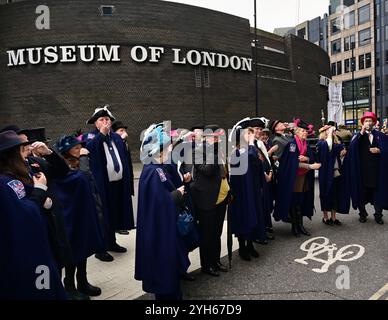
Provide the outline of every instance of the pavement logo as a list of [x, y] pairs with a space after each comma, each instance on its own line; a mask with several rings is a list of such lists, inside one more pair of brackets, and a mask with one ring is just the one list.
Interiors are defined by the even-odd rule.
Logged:
[[[363, 256], [365, 252], [365, 248], [361, 245], [353, 244], [345, 246], [339, 249], [337, 248], [336, 244], [330, 244], [330, 239], [323, 237], [316, 237], [306, 241], [301, 245], [300, 249], [308, 254], [303, 258], [295, 259], [294, 261], [304, 265], [308, 265], [308, 260], [319, 262], [323, 264], [321, 268], [313, 268], [312, 271], [318, 273], [324, 273], [328, 271], [329, 267], [337, 261], [346, 262], [357, 260]], [[327, 255], [327, 259], [324, 259], [323, 255]]]
[[371, 300], [388, 300], [388, 283], [378, 291], [372, 296], [368, 299]]

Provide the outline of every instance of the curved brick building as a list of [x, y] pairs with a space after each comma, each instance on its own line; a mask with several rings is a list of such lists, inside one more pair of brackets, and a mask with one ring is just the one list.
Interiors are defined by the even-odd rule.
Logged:
[[[252, 59], [252, 33], [247, 19], [197, 7], [157, 0], [98, 1], [94, 0], [70, 1], [48, 0], [43, 2], [32, 0], [18, 1], [0, 0], [0, 127], [13, 123], [23, 127], [45, 126], [51, 139], [80, 128], [87, 129], [85, 122], [97, 106], [109, 103], [116, 117], [129, 125], [130, 142], [134, 150], [138, 148], [140, 132], [154, 121], [171, 120], [174, 127], [189, 127], [198, 122], [215, 123], [229, 129], [238, 119], [255, 115], [255, 74]], [[325, 52], [308, 42], [294, 37], [282, 38], [259, 31], [259, 103], [260, 115], [290, 119], [295, 114], [301, 114], [318, 125], [320, 118], [320, 110], [326, 106], [327, 89], [319, 84], [319, 75], [330, 76], [329, 61]], [[37, 6], [45, 4], [49, 10], [49, 29], [38, 29], [36, 23], [43, 11], [36, 12]]]

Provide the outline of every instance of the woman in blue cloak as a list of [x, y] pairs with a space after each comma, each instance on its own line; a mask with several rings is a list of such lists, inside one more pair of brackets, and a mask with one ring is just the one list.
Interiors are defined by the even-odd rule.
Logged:
[[53, 257], [49, 243], [47, 225], [42, 212], [43, 208], [49, 209], [52, 204], [51, 199], [47, 197], [47, 181], [43, 173], [29, 176], [28, 170], [21, 155], [21, 146], [30, 142], [23, 143], [13, 130], [0, 133], [0, 201], [1, 205], [0, 216], [0, 248], [2, 256], [0, 263], [0, 299], [15, 300], [49, 300], [66, 299], [66, 294], [61, 282], [58, 267]]
[[144, 292], [153, 293], [157, 300], [179, 300], [183, 298], [180, 286], [180, 278], [186, 271], [190, 263], [187, 256], [187, 251], [178, 233], [177, 224], [177, 218], [179, 210], [184, 203], [184, 185], [176, 189], [170, 175], [165, 168], [164, 164], [169, 157], [171, 138], [163, 131], [162, 127], [158, 127], [147, 133], [141, 151], [141, 159], [145, 164], [142, 171], [139, 182], [136, 245], [135, 270], [135, 279], [143, 282]]
[[[329, 123], [319, 130], [320, 134], [317, 146], [317, 161], [322, 165], [319, 171], [320, 203], [323, 214], [322, 222], [327, 225], [341, 225], [341, 222], [336, 218], [336, 213], [348, 214], [350, 207], [350, 192], [348, 191], [350, 187], [347, 183], [349, 176], [347, 173], [348, 166], [346, 166], [346, 151], [336, 135], [336, 128], [335, 123]], [[329, 211], [331, 214], [330, 218], [327, 216]]]

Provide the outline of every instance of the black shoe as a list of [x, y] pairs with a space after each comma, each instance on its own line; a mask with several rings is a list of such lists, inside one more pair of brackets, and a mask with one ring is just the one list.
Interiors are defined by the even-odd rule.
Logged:
[[322, 219], [322, 223], [323, 223], [329, 226], [333, 226], [334, 224], [333, 220], [331, 219], [327, 219], [326, 221], [323, 217]]
[[247, 251], [249, 254], [251, 256], [255, 258], [258, 258], [259, 256], [259, 254], [255, 249], [253, 245], [253, 244], [247, 246]]
[[71, 300], [76, 300], [81, 301], [90, 300], [90, 297], [87, 295], [86, 295], [83, 293], [73, 289], [74, 290], [66, 290], [67, 295], [70, 301]]
[[99, 259], [101, 261], [106, 262], [110, 262], [114, 260], [113, 255], [112, 257], [109, 253], [105, 252], [103, 253], [95, 254], [95, 258]]
[[108, 248], [108, 251], [120, 253], [123, 253], [127, 252], [127, 249], [123, 247], [119, 246], [117, 243], [113, 245]]
[[187, 281], [195, 281], [195, 277], [187, 273], [185, 273], [181, 275], [181, 279]]
[[267, 227], [266, 230], [267, 233], [274, 233], [274, 229], [270, 227]]
[[129, 231], [125, 230], [120, 230], [116, 232], [119, 234], [124, 235], [129, 235]]
[[213, 268], [211, 267], [207, 268], [202, 268], [201, 271], [206, 274], [216, 277], [219, 277], [220, 274]]
[[363, 216], [359, 218], [359, 222], [362, 223], [366, 223], [367, 222], [367, 218]]
[[246, 249], [245, 247], [243, 250], [239, 249], [239, 255], [241, 258], [242, 259], [246, 261], [251, 261], [251, 258], [249, 254]]
[[333, 223], [333, 225], [341, 226], [343, 224], [337, 219], [333, 221], [332, 219], [331, 219], [330, 219]]
[[226, 266], [225, 266], [220, 262], [218, 262], [214, 267], [215, 270], [217, 271], [224, 272], [228, 272], [228, 270]]
[[257, 240], [253, 240], [253, 242], [263, 245], [268, 245], [268, 243], [269, 243], [267, 239], [261, 240], [255, 239]]
[[275, 238], [276, 237], [272, 234], [267, 233], [266, 236], [266, 240], [274, 240]]
[[86, 283], [78, 284], [77, 286], [77, 290], [82, 293], [88, 296], [97, 296], [101, 295], [101, 289], [98, 287], [90, 285], [87, 281]]
[[383, 218], [375, 218], [376, 223], [380, 225], [383, 225], [384, 223], [385, 222], [381, 219]]

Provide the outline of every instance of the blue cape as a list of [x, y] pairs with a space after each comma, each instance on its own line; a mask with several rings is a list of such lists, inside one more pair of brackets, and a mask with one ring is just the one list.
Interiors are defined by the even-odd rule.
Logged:
[[348, 162], [348, 156], [346, 156], [342, 165], [341, 166], [340, 154], [344, 147], [342, 144], [337, 144], [333, 143], [332, 151], [329, 151], [329, 147], [326, 141], [320, 140], [317, 145], [317, 162], [321, 163], [321, 167], [319, 170], [319, 179], [320, 197], [321, 211], [331, 211], [332, 209], [333, 190], [332, 188], [334, 180], [334, 169], [336, 159], [339, 165], [339, 170], [341, 174], [340, 178], [340, 186], [338, 192], [340, 192], [339, 196], [338, 213], [348, 214], [350, 209], [350, 194], [349, 175], [348, 171], [349, 167]]
[[71, 170], [64, 179], [54, 180], [52, 187], [58, 199], [61, 203], [63, 207], [63, 214], [67, 236], [69, 240], [73, 255], [74, 265], [86, 259], [93, 254], [104, 251], [104, 243], [102, 227], [99, 222], [96, 208], [96, 204], [94, 199], [88, 178], [85, 173], [79, 170]]
[[[379, 180], [375, 202], [384, 209], [388, 211], [388, 183], [387, 185], [388, 177], [388, 137], [382, 133], [374, 130], [372, 132], [374, 140], [381, 151], [379, 174]], [[359, 207], [361, 200], [362, 188], [362, 184], [360, 171], [361, 169], [360, 164], [359, 143], [360, 133], [359, 133], [353, 137], [349, 147], [349, 154], [350, 158], [349, 162], [350, 166], [351, 197], [352, 201], [352, 205], [355, 210]]]
[[[233, 200], [229, 207], [231, 218], [231, 229], [233, 234], [246, 240], [253, 240], [257, 238], [255, 231], [261, 230], [263, 234], [263, 211], [261, 189], [263, 185], [262, 172], [262, 165], [259, 160], [256, 148], [253, 146], [249, 146], [248, 150], [242, 153], [237, 149], [233, 152], [231, 160], [231, 172], [230, 181]], [[248, 165], [246, 173], [242, 175], [234, 173], [235, 168], [239, 167], [244, 163]], [[261, 224], [261, 228], [259, 228], [259, 221]]]
[[163, 165], [153, 164], [148, 164], [143, 167], [139, 182], [136, 245], [135, 272], [135, 279], [143, 282], [143, 291], [156, 294], [170, 294], [179, 291], [180, 285], [180, 275], [186, 271], [190, 263], [187, 256], [187, 251], [184, 247], [177, 230], [177, 209], [171, 194], [172, 188], [169, 181], [170, 177], [163, 168]]
[[[57, 266], [52, 255], [48, 240], [48, 233], [45, 220], [38, 206], [24, 195], [24, 188], [21, 182], [11, 182], [15, 180], [5, 176], [0, 176], [0, 201], [1, 205], [0, 216], [0, 250], [1, 254], [0, 265], [0, 299], [15, 300], [47, 300], [66, 299], [66, 294], [62, 285]], [[50, 274], [50, 289], [37, 290], [35, 283], [41, 272], [36, 273], [38, 266], [48, 266]], [[8, 185], [13, 185], [13, 189]]]
[[[288, 216], [290, 208], [292, 204], [294, 184], [295, 184], [299, 162], [298, 156], [300, 155], [295, 138], [293, 138], [286, 146], [280, 160], [280, 165], [278, 175], [278, 180], [274, 217], [275, 221], [286, 220]], [[304, 193], [302, 211], [303, 216], [307, 216], [310, 220], [314, 212], [314, 170], [309, 170], [306, 176], [309, 189], [308, 191]], [[313, 161], [313, 153], [308, 145], [306, 157], [309, 157], [311, 164]]]
[[[106, 158], [103, 145], [104, 141], [104, 136], [96, 130], [95, 131], [85, 135], [88, 140], [86, 147], [90, 152], [90, 168], [96, 181], [96, 185], [102, 201], [105, 213], [109, 212], [108, 207], [108, 194], [107, 190], [109, 181], [108, 174], [106, 168]], [[117, 230], [127, 230], [134, 229], [134, 221], [132, 205], [130, 172], [128, 154], [124, 143], [118, 134], [111, 132], [110, 134], [117, 148], [123, 167], [123, 202], [122, 206], [123, 210], [117, 218], [115, 228]], [[116, 213], [103, 214], [107, 225], [109, 225], [109, 216]]]

